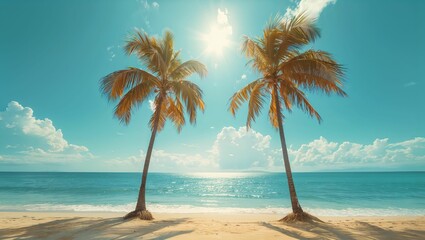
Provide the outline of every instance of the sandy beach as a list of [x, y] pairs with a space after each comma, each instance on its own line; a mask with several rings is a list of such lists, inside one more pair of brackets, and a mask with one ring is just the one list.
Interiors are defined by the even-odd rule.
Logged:
[[319, 217], [325, 222], [321, 223], [308, 223], [286, 224], [277, 221], [281, 215], [264, 214], [154, 214], [155, 220], [149, 222], [136, 219], [127, 221], [123, 221], [121, 217], [124, 214], [118, 213], [52, 212], [0, 212], [0, 239], [7, 239], [423, 239], [425, 235], [425, 216], [413, 217]]

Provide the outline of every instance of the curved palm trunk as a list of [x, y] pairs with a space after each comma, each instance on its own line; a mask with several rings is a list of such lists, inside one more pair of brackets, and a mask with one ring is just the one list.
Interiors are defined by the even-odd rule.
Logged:
[[[123, 219], [127, 219], [139, 216], [140, 218], [145, 220], [149, 220], [153, 219], [152, 215], [147, 211], [146, 204], [146, 197], [145, 197], [147, 177], [153, 148], [157, 132], [160, 113], [160, 111], [158, 111], [156, 116], [151, 135], [147, 152], [145, 159], [143, 170], [141, 183], [139, 191], [138, 198], [135, 210], [127, 214]], [[158, 102], [158, 106], [156, 107], [161, 107], [162, 102], [162, 98]]]
[[292, 208], [294, 214], [302, 214], [303, 212], [298, 200], [292, 175], [288, 154], [284, 132], [281, 116], [279, 97], [277, 86], [275, 86], [274, 89], [276, 95], [275, 100], [275, 106], [277, 111], [278, 117], [279, 131], [281, 143], [282, 151], [287, 179], [289, 190]]
[[151, 136], [146, 156], [143, 170], [141, 183], [139, 191], [138, 198], [135, 211], [143, 211], [147, 210], [146, 207], [145, 194], [146, 188], [146, 184], [149, 166], [154, 143], [156, 137], [157, 127], [157, 122], [156, 122], [153, 130]]

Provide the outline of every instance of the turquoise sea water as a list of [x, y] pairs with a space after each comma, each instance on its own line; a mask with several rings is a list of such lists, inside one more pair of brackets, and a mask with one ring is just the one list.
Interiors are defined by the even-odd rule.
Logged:
[[[290, 211], [290, 204], [287, 187], [286, 176], [282, 173], [201, 173], [185, 174], [163, 173], [150, 173], [148, 178], [147, 199], [149, 209], [154, 212], [190, 213], [205, 212], [226, 212], [285, 213]], [[300, 202], [304, 209], [318, 215], [336, 216], [405, 215], [425, 215], [425, 172], [393, 172], [389, 173], [293, 173]], [[134, 208], [140, 182], [141, 173], [58, 173], [0, 172], [0, 211], [106, 211], [125, 212]]]

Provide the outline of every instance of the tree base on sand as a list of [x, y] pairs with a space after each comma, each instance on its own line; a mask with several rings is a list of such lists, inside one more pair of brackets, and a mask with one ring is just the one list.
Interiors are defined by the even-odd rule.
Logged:
[[278, 221], [288, 223], [297, 222], [315, 222], [313, 221], [320, 222], [324, 222], [320, 220], [320, 219], [305, 212], [302, 212], [298, 213], [291, 213]]
[[130, 219], [137, 217], [142, 220], [152, 220], [154, 219], [151, 213], [147, 210], [137, 210], [133, 211], [124, 216], [124, 218], [125, 220]]

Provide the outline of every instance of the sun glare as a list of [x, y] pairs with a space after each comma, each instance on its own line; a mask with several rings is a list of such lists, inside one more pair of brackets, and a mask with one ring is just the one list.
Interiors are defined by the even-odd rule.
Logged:
[[228, 46], [229, 46], [230, 42], [228, 38], [228, 32], [226, 28], [220, 28], [216, 26], [212, 26], [208, 34], [204, 35], [203, 39], [206, 43], [207, 45], [206, 52], [210, 54], [212, 53], [220, 56], [221, 55], [223, 54], [223, 49]]

